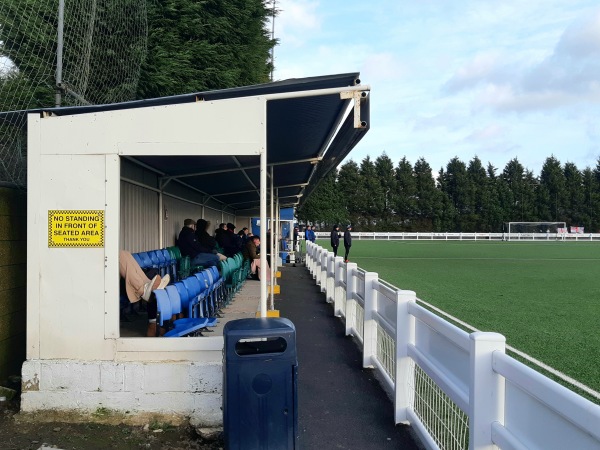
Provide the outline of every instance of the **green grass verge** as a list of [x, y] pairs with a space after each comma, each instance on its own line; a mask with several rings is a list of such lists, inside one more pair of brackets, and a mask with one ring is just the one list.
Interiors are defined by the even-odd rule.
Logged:
[[[359, 241], [355, 238], [349, 259], [368, 271], [377, 272], [380, 278], [400, 288], [415, 291], [418, 297], [480, 330], [499, 332], [507, 338], [507, 344], [520, 350], [600, 392], [600, 243], [586, 242], [392, 241]], [[325, 240], [317, 244], [330, 248]]]

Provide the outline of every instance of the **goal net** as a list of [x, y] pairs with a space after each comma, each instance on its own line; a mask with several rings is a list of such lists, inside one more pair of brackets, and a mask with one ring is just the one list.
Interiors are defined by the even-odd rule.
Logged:
[[566, 229], [566, 222], [508, 222], [506, 228], [509, 240], [518, 236], [520, 238], [525, 237], [529, 237], [533, 239], [538, 235], [544, 236], [550, 234], [562, 234]]

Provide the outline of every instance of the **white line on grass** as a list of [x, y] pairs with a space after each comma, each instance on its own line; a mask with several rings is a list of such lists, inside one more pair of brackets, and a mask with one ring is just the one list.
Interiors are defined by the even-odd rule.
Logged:
[[356, 259], [401, 260], [479, 260], [502, 261], [586, 261], [595, 262], [600, 261], [600, 258], [499, 258], [477, 257], [411, 257], [413, 256], [405, 257], [394, 257], [372, 256], [373, 257], [365, 256], [361, 256]]

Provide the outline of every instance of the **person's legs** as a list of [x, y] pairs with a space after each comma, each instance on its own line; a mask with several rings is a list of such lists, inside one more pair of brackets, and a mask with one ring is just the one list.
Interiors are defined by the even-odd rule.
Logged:
[[[134, 303], [140, 300], [144, 295], [148, 289], [146, 289], [151, 281], [146, 275], [132, 256], [130, 252], [121, 250], [119, 254], [119, 267], [120, 275], [125, 281], [126, 294], [130, 302]], [[152, 279], [153, 283], [151, 284], [158, 286], [160, 282], [160, 276], [157, 276]], [[145, 297], [146, 301], [149, 297]]]
[[333, 251], [334, 255], [335, 258], [337, 255], [338, 246], [332, 246]]
[[191, 262], [192, 265], [200, 265], [206, 267], [214, 266], [218, 266], [219, 262], [219, 258], [216, 254], [210, 253], [200, 253], [195, 256]]
[[[260, 280], [260, 259], [254, 259], [251, 265], [251, 270], [252, 272], [257, 274]], [[270, 267], [268, 263], [267, 263], [266, 267], [267, 271], [267, 281], [270, 281]]]
[[348, 260], [349, 253], [350, 251], [350, 247], [345, 247], [345, 252], [344, 261], [347, 262]]

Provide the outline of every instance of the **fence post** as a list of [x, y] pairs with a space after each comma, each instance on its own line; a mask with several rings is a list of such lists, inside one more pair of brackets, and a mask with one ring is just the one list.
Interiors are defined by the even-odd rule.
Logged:
[[376, 323], [373, 317], [373, 312], [377, 306], [377, 302], [376, 297], [377, 293], [374, 282], [378, 279], [378, 274], [373, 272], [365, 272], [364, 287], [364, 312], [363, 335], [363, 367], [374, 367], [372, 361], [376, 354], [377, 348], [377, 334]]
[[323, 250], [320, 246], [316, 249], [315, 256], [313, 275], [314, 280], [315, 278], [316, 285], [320, 285], [320, 272], [321, 254]]
[[493, 354], [496, 350], [505, 353], [505, 337], [497, 333], [475, 332], [470, 335], [470, 370], [469, 403], [469, 449], [474, 450], [492, 450], [496, 448], [492, 441], [492, 422], [498, 422], [504, 425], [505, 378], [493, 371]]
[[[345, 332], [346, 336], [350, 335], [353, 323], [351, 323], [355, 320], [356, 312], [356, 302], [355, 298], [356, 290], [356, 272], [358, 268], [357, 263], [346, 263], [346, 282], [347, 286], [346, 293], [346, 310], [343, 312], [346, 318], [345, 323]], [[352, 314], [349, 312], [352, 311]]]
[[320, 288], [321, 293], [326, 291], [327, 277], [327, 265], [328, 257], [330, 252], [324, 249], [321, 255], [320, 278]]
[[338, 256], [334, 258], [334, 275], [335, 273], [334, 282], [334, 316], [339, 317], [341, 316], [340, 312], [342, 307], [342, 295], [347, 295], [340, 291], [343, 278], [343, 274], [345, 269], [343, 261], [343, 257]]
[[326, 284], [325, 282], [326, 290], [326, 299], [327, 303], [333, 303], [335, 299], [335, 262], [336, 256], [335, 258], [332, 253], [328, 258], [327, 262], [326, 273]]
[[397, 313], [396, 334], [395, 341], [396, 345], [395, 354], [394, 404], [395, 412], [395, 423], [409, 423], [407, 412], [410, 405], [410, 390], [414, 383], [414, 368], [411, 359], [408, 355], [408, 345], [415, 343], [415, 318], [409, 312], [409, 303], [416, 304], [416, 292], [407, 290], [398, 290], [396, 293]]

